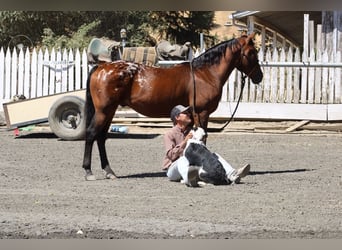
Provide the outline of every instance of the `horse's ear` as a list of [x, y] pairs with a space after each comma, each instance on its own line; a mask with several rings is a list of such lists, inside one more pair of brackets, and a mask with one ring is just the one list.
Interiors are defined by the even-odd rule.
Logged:
[[255, 36], [255, 32], [253, 32], [249, 35], [248, 36], [246, 40], [246, 44], [249, 44], [251, 41], [252, 43]]

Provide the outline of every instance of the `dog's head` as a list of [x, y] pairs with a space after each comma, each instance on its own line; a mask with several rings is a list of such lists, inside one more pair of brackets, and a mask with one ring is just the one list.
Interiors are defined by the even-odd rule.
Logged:
[[192, 131], [192, 135], [193, 135], [192, 139], [200, 141], [202, 141], [206, 138], [207, 134], [204, 130], [203, 128], [199, 127], [195, 128]]

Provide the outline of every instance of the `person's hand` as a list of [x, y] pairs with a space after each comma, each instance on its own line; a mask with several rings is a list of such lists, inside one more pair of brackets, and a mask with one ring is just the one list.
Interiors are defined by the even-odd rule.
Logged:
[[185, 141], [186, 143], [189, 139], [193, 138], [193, 133], [191, 132], [189, 132], [187, 136], [185, 137]]
[[187, 141], [193, 137], [192, 131], [191, 133], [190, 131], [184, 139], [182, 143], [181, 144], [181, 148], [185, 149], [184, 148], [186, 147], [187, 143]]

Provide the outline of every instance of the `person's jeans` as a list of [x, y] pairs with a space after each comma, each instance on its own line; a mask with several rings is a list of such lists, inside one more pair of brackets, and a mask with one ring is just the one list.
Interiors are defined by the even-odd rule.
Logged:
[[174, 181], [180, 181], [182, 178], [186, 184], [188, 180], [188, 174], [189, 162], [185, 156], [182, 156], [175, 161], [174, 161], [168, 169], [167, 174], [169, 180]]
[[226, 174], [228, 177], [233, 173], [236, 171], [231, 165], [218, 154], [217, 153], [213, 153], [217, 156], [218, 156], [218, 159], [222, 165], [225, 170]]

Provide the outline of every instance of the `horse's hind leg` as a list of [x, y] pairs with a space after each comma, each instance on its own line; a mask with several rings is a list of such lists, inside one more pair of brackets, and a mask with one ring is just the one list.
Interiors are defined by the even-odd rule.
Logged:
[[91, 170], [91, 166], [92, 152], [93, 144], [95, 140], [96, 134], [97, 134], [94, 125], [94, 121], [92, 121], [88, 127], [86, 129], [86, 138], [84, 154], [83, 163], [83, 168], [84, 168], [86, 172], [85, 179], [91, 181], [96, 179]]
[[96, 112], [93, 117], [92, 120], [87, 128], [86, 135], [86, 139], [84, 155], [83, 166], [86, 172], [85, 179], [91, 181], [96, 179], [91, 170], [91, 162], [92, 150], [95, 139], [98, 145], [100, 156], [102, 169], [106, 172], [106, 177], [111, 179], [115, 178], [115, 174], [110, 167], [106, 152], [105, 146], [105, 142], [107, 137], [107, 132], [116, 109], [114, 106], [109, 114], [104, 114], [100, 112]]
[[105, 175], [107, 179], [115, 179], [116, 177], [115, 173], [113, 171], [110, 167], [110, 166], [107, 155], [105, 146], [105, 142], [107, 138], [107, 133], [113, 116], [111, 116], [111, 118], [105, 125], [102, 129], [97, 139], [97, 142], [100, 155], [101, 162], [101, 166], [104, 171], [105, 171]]

